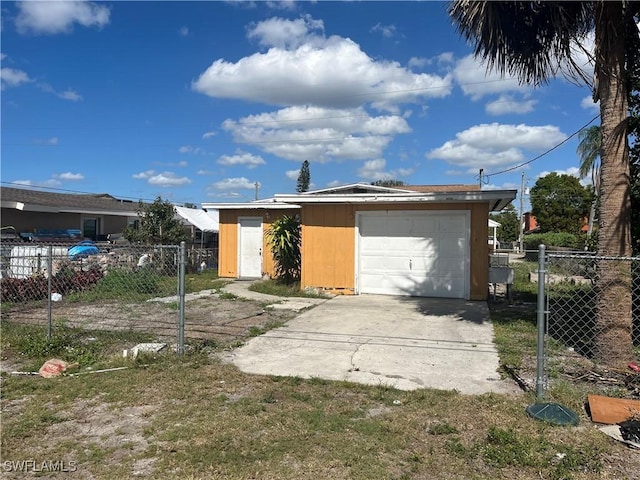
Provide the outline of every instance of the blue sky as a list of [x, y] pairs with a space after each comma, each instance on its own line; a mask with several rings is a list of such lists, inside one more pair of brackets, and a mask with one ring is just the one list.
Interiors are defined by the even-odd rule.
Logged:
[[[542, 173], [553, 171], [576, 174], [578, 137], [568, 138], [598, 114], [589, 86], [572, 83], [561, 77], [535, 89], [492, 73], [472, 57], [472, 48], [455, 32], [443, 2], [48, 2], [2, 2], [1, 47], [2, 185], [18, 184], [89, 193], [109, 193], [117, 197], [150, 200], [160, 196], [178, 204], [253, 200], [257, 181], [259, 198], [295, 191], [298, 172], [304, 159], [310, 162], [312, 188], [392, 178], [411, 184], [477, 183], [480, 167], [487, 175], [483, 188], [519, 188], [523, 171], [529, 188]], [[590, 75], [587, 56], [577, 48], [576, 58]], [[557, 147], [551, 152], [525, 166], [497, 175]], [[587, 37], [582, 46], [589, 50], [593, 41]]]

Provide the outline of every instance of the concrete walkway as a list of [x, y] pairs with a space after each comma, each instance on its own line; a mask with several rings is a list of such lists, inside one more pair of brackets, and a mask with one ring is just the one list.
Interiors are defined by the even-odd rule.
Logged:
[[[416, 298], [376, 295], [354, 296], [339, 296], [329, 300], [319, 300], [315, 307], [306, 310], [285, 326], [251, 339], [243, 346], [225, 354], [224, 360], [231, 362], [246, 373], [350, 381], [373, 385], [386, 385], [405, 390], [422, 388], [455, 389], [465, 394], [498, 393], [519, 393], [513, 382], [501, 379], [498, 373], [498, 357], [493, 341], [493, 331], [486, 303], [460, 300]], [[242, 291], [245, 285], [233, 286], [243, 282], [233, 282], [225, 290], [248, 298]]]
[[247, 289], [254, 282], [250, 280], [236, 280], [222, 287], [223, 291], [236, 295], [236, 296], [270, 304], [268, 308], [291, 310], [298, 312], [328, 301], [324, 298], [290, 297], [281, 297], [254, 292]]

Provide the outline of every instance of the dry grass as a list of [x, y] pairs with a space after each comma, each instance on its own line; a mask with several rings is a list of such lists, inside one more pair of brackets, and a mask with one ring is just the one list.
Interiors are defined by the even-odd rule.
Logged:
[[[375, 387], [314, 379], [250, 376], [199, 353], [180, 360], [172, 355], [139, 361], [152, 362], [147, 368], [132, 363], [129, 370], [51, 379], [35, 377], [3, 377], [2, 460], [22, 460], [78, 462], [74, 478], [278, 478], [374, 479], [381, 478], [509, 478], [574, 478], [579, 479], [624, 478], [624, 463], [612, 465], [607, 460], [611, 454], [632, 455], [611, 442], [584, 419], [580, 427], [553, 427], [528, 418], [524, 410], [531, 398], [494, 395], [466, 396], [453, 392], [426, 390], [403, 392], [381, 386]], [[22, 478], [24, 474], [4, 471], [8, 478]], [[633, 478], [634, 470], [627, 470], [627, 478]]]

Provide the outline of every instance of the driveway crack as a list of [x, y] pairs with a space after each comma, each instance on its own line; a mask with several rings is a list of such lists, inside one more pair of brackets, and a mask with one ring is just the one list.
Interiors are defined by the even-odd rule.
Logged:
[[373, 340], [370, 338], [358, 344], [356, 348], [353, 352], [350, 357], [350, 361], [351, 367], [348, 371], [349, 372], [360, 371], [360, 367], [356, 366], [355, 363], [354, 358], [359, 352], [361, 348], [362, 347], [367, 344], [371, 342]]

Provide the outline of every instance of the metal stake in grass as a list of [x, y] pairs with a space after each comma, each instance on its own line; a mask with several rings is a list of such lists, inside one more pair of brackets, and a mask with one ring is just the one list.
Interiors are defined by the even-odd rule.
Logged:
[[546, 248], [544, 244], [540, 244], [538, 252], [539, 256], [538, 277], [537, 316], [537, 356], [536, 389], [536, 403], [528, 406], [525, 411], [535, 419], [558, 425], [578, 425], [578, 415], [571, 410], [557, 403], [553, 403], [543, 402], [544, 394], [544, 374], [545, 364], [544, 360], [545, 350], [545, 316], [546, 312], [545, 303], [545, 281], [546, 267], [545, 262]]

